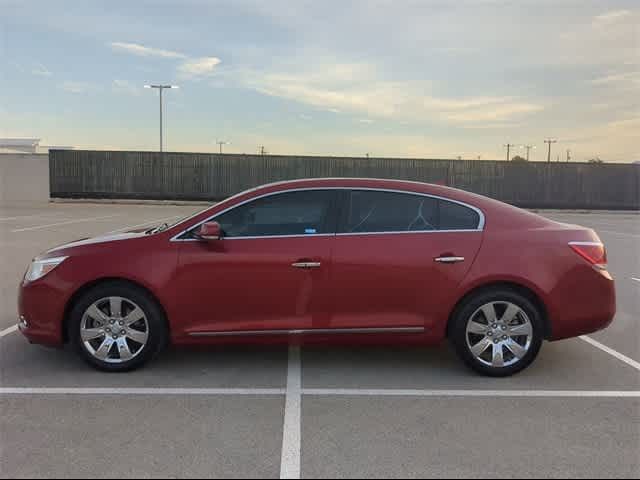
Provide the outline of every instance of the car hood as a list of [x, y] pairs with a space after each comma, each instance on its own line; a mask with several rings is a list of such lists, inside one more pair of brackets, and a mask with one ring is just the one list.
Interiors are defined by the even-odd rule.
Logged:
[[64, 244], [53, 248], [44, 253], [48, 254], [65, 250], [73, 249], [73, 248], [99, 244], [106, 244], [118, 241], [129, 240], [140, 238], [147, 236], [143, 231], [135, 231], [131, 232], [128, 232], [106, 235], [90, 238], [81, 239], [73, 242]]

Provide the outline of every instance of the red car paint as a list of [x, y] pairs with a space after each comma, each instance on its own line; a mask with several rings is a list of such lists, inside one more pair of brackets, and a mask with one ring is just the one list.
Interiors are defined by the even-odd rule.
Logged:
[[[445, 338], [448, 321], [458, 302], [474, 290], [491, 284], [508, 283], [527, 289], [543, 308], [548, 325], [547, 339], [554, 340], [590, 333], [608, 327], [615, 313], [614, 282], [605, 270], [595, 267], [569, 247], [569, 242], [600, 242], [598, 237], [591, 229], [558, 223], [488, 198], [444, 186], [392, 180], [360, 179], [314, 179], [276, 183], [241, 193], [157, 234], [135, 232], [67, 244], [45, 253], [40, 258], [67, 256], [67, 260], [41, 279], [20, 285], [19, 314], [28, 322], [20, 330], [31, 342], [57, 346], [65, 343], [65, 319], [71, 303], [85, 289], [105, 279], [123, 279], [148, 289], [166, 312], [173, 344], [203, 344], [237, 342], [285, 342], [294, 339], [305, 342], [394, 343], [434, 344]], [[484, 228], [474, 231], [326, 234], [295, 237], [174, 241], [176, 236], [221, 212], [266, 194], [309, 189], [357, 190], [362, 189], [390, 190], [434, 196], [467, 204], [483, 212]], [[443, 256], [465, 257], [461, 263], [438, 263], [433, 260]], [[321, 263], [317, 269], [291, 268], [296, 261]]]

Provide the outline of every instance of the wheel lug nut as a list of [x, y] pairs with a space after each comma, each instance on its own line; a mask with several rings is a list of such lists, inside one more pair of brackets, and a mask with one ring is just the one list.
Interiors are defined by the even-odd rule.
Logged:
[[502, 337], [503, 340], [507, 340], [507, 336], [506, 335]]
[[111, 329], [107, 327], [106, 329], [105, 329], [107, 333], [110, 333], [111, 331]]
[[125, 330], [121, 330], [120, 334], [123, 335], [125, 335], [126, 334]]
[[114, 320], [110, 320], [110, 322], [108, 322], [112, 325], [116, 322]]
[[121, 326], [125, 325], [124, 324], [124, 321], [120, 321], [119, 324]]
[[486, 334], [490, 337], [493, 336], [493, 332], [490, 331]]
[[112, 337], [115, 341], [116, 339], [117, 341], [118, 337], [117, 335], [113, 335], [113, 337]]
[[497, 339], [494, 339], [494, 342], [495, 344], [499, 343], [499, 339], [495, 338]]

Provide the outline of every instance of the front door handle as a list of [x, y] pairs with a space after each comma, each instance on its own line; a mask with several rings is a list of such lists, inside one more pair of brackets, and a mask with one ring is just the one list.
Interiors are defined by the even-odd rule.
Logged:
[[292, 267], [296, 268], [307, 269], [311, 269], [318, 268], [322, 265], [321, 264], [320, 262], [314, 262], [305, 261], [301, 262], [296, 262], [291, 265]]
[[465, 259], [464, 257], [456, 256], [442, 256], [434, 259], [435, 262], [444, 263], [450, 264], [455, 263], [463, 262]]

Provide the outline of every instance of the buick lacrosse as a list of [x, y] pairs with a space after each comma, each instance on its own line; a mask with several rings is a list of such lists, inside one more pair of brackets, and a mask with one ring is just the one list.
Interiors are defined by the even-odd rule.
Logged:
[[607, 270], [606, 250], [594, 230], [560, 223], [491, 199], [452, 188], [407, 181], [368, 179], [312, 179], [281, 182], [245, 191], [185, 220], [147, 230], [82, 240], [54, 248], [34, 259], [23, 279], [19, 295], [19, 324], [21, 332], [33, 343], [58, 346], [70, 343], [90, 365], [105, 371], [128, 371], [144, 365], [168, 345], [187, 345], [232, 343], [375, 344], [434, 345], [448, 338], [463, 361], [476, 371], [489, 376], [509, 376], [532, 364], [544, 340], [553, 341], [598, 331], [610, 325], [615, 312], [614, 282]]

